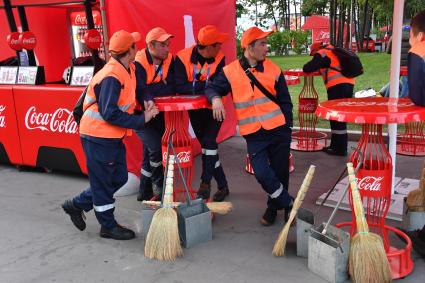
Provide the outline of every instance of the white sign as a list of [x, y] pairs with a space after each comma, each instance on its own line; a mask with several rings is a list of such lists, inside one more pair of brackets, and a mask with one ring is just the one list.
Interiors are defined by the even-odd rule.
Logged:
[[25, 116], [25, 125], [28, 130], [35, 130], [37, 129], [42, 131], [57, 132], [61, 133], [74, 134], [78, 133], [78, 126], [73, 117], [72, 112], [65, 108], [58, 108], [55, 112], [51, 113], [45, 113], [37, 112], [36, 107], [32, 105], [28, 110]]
[[0, 128], [5, 128], [6, 126], [6, 120], [4, 115], [3, 112], [6, 108], [6, 106], [2, 105], [0, 105]]
[[94, 67], [92, 66], [76, 66], [72, 68], [72, 72], [70, 85], [75, 86], [84, 86], [88, 85], [93, 76], [94, 71]]
[[15, 84], [18, 71], [18, 67], [11, 67], [3, 66], [1, 67], [0, 68], [0, 84]]
[[38, 66], [32, 66], [30, 67], [19, 67], [17, 82], [17, 84], [35, 84], [36, 82]]

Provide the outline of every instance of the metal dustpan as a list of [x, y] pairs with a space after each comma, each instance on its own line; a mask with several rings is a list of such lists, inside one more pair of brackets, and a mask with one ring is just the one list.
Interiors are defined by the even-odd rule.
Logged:
[[[202, 199], [191, 200], [189, 192], [178, 158], [175, 159], [175, 160], [186, 194], [186, 202], [181, 204], [176, 208], [178, 217], [178, 224], [180, 236], [184, 247], [189, 248], [203, 242], [206, 242], [212, 240], [212, 224], [210, 211]], [[171, 139], [170, 138], [170, 147], [174, 156], [177, 156]]]

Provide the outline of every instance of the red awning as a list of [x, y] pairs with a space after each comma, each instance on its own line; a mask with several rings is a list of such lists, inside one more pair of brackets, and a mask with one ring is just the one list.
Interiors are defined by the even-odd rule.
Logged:
[[304, 25], [301, 28], [305, 30], [316, 29], [327, 29], [329, 26], [329, 18], [325, 16], [314, 15], [314, 16], [307, 17], [307, 18]]

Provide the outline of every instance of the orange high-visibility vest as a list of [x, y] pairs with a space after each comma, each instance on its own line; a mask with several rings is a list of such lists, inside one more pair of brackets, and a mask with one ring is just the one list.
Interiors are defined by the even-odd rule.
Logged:
[[122, 111], [132, 114], [135, 106], [135, 90], [136, 86], [135, 69], [134, 65], [130, 63], [130, 74], [122, 64], [113, 58], [111, 58], [107, 64], [93, 77], [88, 87], [86, 96], [83, 105], [84, 113], [81, 119], [79, 129], [81, 134], [97, 137], [106, 138], [122, 138], [127, 135], [131, 135], [132, 130], [113, 125], [104, 120], [99, 111], [97, 103], [93, 103], [96, 99], [94, 87], [102, 82], [103, 79], [107, 77], [113, 77], [120, 81], [121, 89], [117, 105]]
[[[208, 81], [211, 76], [215, 73], [218, 65], [224, 57], [224, 54], [220, 51], [215, 58], [215, 61], [211, 64], [206, 63], [202, 67], [198, 62], [195, 66], [191, 61], [191, 57], [193, 50], [196, 46], [195, 44], [194, 46], [184, 49], [178, 52], [176, 56], [180, 59], [185, 66], [188, 81], [192, 82], [195, 81]], [[195, 79], [196, 74], [201, 74], [199, 79]]]
[[341, 70], [340, 62], [336, 55], [330, 50], [327, 49], [333, 49], [333, 46], [329, 45], [326, 48], [320, 49], [317, 53], [323, 57], [327, 57], [331, 60], [330, 65], [331, 68], [323, 68], [319, 70], [322, 75], [323, 80], [327, 89], [338, 84], [346, 83], [355, 85], [355, 78], [348, 78], [343, 76], [341, 72], [336, 70]]
[[161, 68], [154, 80], [154, 77], [156, 72], [156, 68], [154, 64], [150, 64], [148, 60], [146, 52], [148, 51], [145, 49], [141, 49], [143, 50], [138, 51], [136, 55], [135, 60], [141, 64], [145, 70], [147, 74], [146, 84], [148, 85], [151, 84], [160, 82], [161, 80], [165, 80], [167, 77], [170, 65], [173, 57], [171, 53], [169, 53], [167, 58], [163, 61]]
[[[223, 68], [224, 73], [230, 83], [232, 91], [232, 96], [241, 135], [247, 135], [256, 132], [262, 128], [268, 130], [273, 129], [286, 123], [285, 118], [279, 106], [262, 93], [256, 86], [252, 87], [249, 79], [240, 65], [239, 60], [236, 60]], [[264, 68], [264, 72], [259, 72], [252, 68], [251, 71], [257, 79], [271, 94], [276, 95], [275, 84], [281, 74], [281, 69], [269, 60], [265, 59], [263, 63]]]

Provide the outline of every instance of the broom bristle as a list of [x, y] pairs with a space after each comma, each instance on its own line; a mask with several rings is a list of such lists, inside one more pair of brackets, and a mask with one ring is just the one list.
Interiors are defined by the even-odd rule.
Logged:
[[387, 258], [381, 238], [378, 234], [371, 233], [365, 234], [356, 234], [351, 240], [349, 259], [349, 273], [353, 281], [359, 283], [367, 282], [368, 283], [384, 283], [392, 281], [392, 277], [391, 272]]
[[181, 247], [178, 229], [177, 215], [174, 209], [165, 207], [157, 210], [153, 216], [150, 228], [148, 232], [145, 247], [145, 256], [151, 259], [153, 259], [172, 261], [181, 256], [183, 252]]
[[292, 223], [296, 216], [298, 210], [301, 205], [313, 177], [315, 170], [315, 166], [311, 165], [304, 179], [300, 189], [297, 194], [297, 196], [293, 204], [288, 221], [286, 222], [277, 239], [274, 245], [272, 253], [276, 256], [283, 256], [285, 251], [286, 243], [288, 234]]
[[406, 203], [407, 206], [409, 211], [413, 211], [420, 212], [425, 211], [425, 191], [419, 188], [420, 189], [413, 190], [408, 193]]
[[210, 202], [206, 203], [206, 205], [211, 212], [223, 215], [225, 215], [230, 212], [233, 208], [233, 206], [231, 202]]

